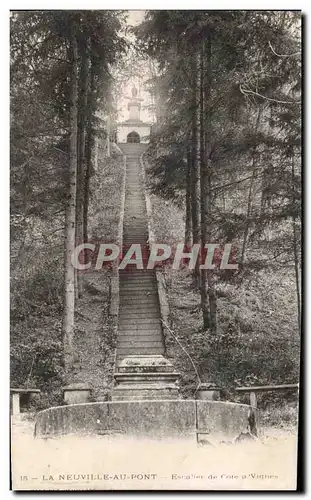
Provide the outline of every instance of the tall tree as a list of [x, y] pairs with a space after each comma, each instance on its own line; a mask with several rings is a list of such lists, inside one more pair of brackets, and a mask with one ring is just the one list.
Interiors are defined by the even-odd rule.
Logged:
[[77, 148], [78, 126], [77, 122], [78, 112], [78, 46], [75, 32], [73, 28], [70, 39], [69, 59], [71, 64], [70, 97], [70, 137], [69, 148], [68, 197], [66, 210], [65, 227], [65, 293], [63, 317], [64, 358], [66, 374], [69, 378], [73, 368], [74, 356], [74, 325], [75, 303], [75, 269], [72, 262], [72, 259], [75, 248], [76, 212], [77, 169]]

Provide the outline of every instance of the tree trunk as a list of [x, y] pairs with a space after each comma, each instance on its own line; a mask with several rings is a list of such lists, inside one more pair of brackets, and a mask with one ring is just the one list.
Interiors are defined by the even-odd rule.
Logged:
[[84, 184], [83, 203], [83, 233], [84, 241], [88, 241], [88, 215], [89, 199], [90, 181], [93, 171], [92, 155], [95, 145], [95, 133], [93, 121], [93, 115], [95, 112], [95, 86], [94, 61], [91, 60], [90, 77], [90, 84], [88, 93], [87, 106], [87, 129], [86, 152], [86, 163]]
[[298, 326], [299, 332], [301, 329], [301, 305], [300, 290], [299, 269], [298, 247], [297, 244], [296, 224], [296, 220], [294, 216], [293, 218], [293, 248], [294, 256], [295, 278], [296, 285], [297, 307], [297, 312]]
[[[79, 97], [78, 120], [78, 152], [77, 175], [76, 213], [76, 245], [83, 243], [84, 238], [83, 217], [84, 185], [86, 166], [86, 159], [85, 155], [86, 141], [87, 102], [89, 69], [89, 62], [88, 45], [86, 41], [81, 45], [81, 65], [79, 83]], [[82, 284], [79, 278], [79, 274], [77, 271], [77, 284], [76, 295], [81, 296], [82, 292]]]
[[[192, 225], [193, 244], [199, 244], [201, 240], [200, 223], [200, 176], [199, 153], [199, 142], [198, 115], [199, 111], [198, 100], [198, 78], [197, 74], [198, 64], [198, 55], [194, 53], [192, 65], [193, 85], [192, 107], [191, 134], [191, 203]], [[198, 258], [194, 273], [195, 280], [198, 287], [200, 286], [200, 271], [199, 267], [200, 263]]]
[[[200, 74], [200, 113], [201, 131], [200, 138], [201, 146], [200, 151], [201, 193], [201, 231], [202, 249], [206, 244], [211, 243], [212, 222], [211, 183], [212, 174], [211, 143], [212, 129], [210, 105], [212, 78], [211, 51], [211, 37], [209, 32], [206, 39], [202, 40]], [[215, 286], [215, 270], [201, 269], [201, 305], [203, 317], [203, 325], [204, 329], [210, 329], [211, 334], [217, 334], [217, 302]], [[204, 68], [204, 59], [206, 62], [206, 68]]]
[[191, 187], [190, 183], [191, 175], [191, 152], [188, 146], [187, 149], [187, 170], [186, 201], [186, 209], [185, 232], [185, 237], [184, 244], [186, 248], [190, 248], [192, 243], [192, 225], [191, 202]]
[[[301, 306], [300, 287], [299, 266], [298, 245], [297, 240], [296, 223], [296, 219], [295, 215], [292, 216], [293, 232], [293, 254], [294, 258], [295, 278], [296, 287], [297, 305], [297, 314], [298, 326], [299, 332], [301, 329]], [[292, 161], [292, 184], [294, 187], [294, 178], [295, 174], [294, 165], [294, 155]]]
[[110, 158], [111, 156], [110, 138], [110, 115], [108, 115], [107, 120], [107, 157]]
[[69, 179], [68, 198], [65, 216], [65, 291], [62, 328], [63, 332], [64, 364], [67, 381], [68, 383], [72, 374], [74, 361], [74, 322], [75, 300], [75, 270], [71, 261], [75, 246], [76, 201], [77, 165], [77, 119], [78, 97], [78, 56], [77, 41], [75, 35], [72, 35], [70, 46], [71, 73], [70, 120], [69, 167]]
[[[246, 216], [247, 218], [243, 236], [243, 241], [241, 255], [241, 260], [240, 264], [242, 268], [244, 263], [247, 245], [249, 231], [250, 225], [250, 219], [252, 211], [252, 204], [254, 188], [254, 185], [256, 177], [256, 170], [257, 166], [255, 158], [256, 152], [256, 145], [252, 151], [252, 175], [249, 190], [248, 197], [247, 212]], [[259, 126], [262, 112], [262, 108], [259, 108], [256, 120], [255, 129], [255, 133], [257, 133]]]
[[256, 164], [255, 159], [253, 154], [252, 162], [253, 170], [249, 188], [248, 199], [247, 207], [246, 222], [243, 237], [240, 266], [242, 267], [244, 263], [247, 244], [250, 224], [250, 220], [252, 209], [253, 187], [254, 189], [255, 172]]

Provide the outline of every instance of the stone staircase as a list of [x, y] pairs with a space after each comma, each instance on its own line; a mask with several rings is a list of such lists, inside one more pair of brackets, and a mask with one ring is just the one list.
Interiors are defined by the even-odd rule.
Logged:
[[[160, 309], [155, 270], [137, 269], [136, 264], [128, 266], [123, 270], [119, 270], [119, 317], [116, 356], [115, 379], [116, 385], [112, 393], [112, 399], [140, 399], [177, 396], [176, 376], [172, 370], [172, 364], [162, 375], [160, 367], [167, 364], [163, 356], [165, 352], [160, 315]], [[149, 257], [148, 230], [148, 222], [145, 198], [145, 189], [141, 172], [140, 157], [147, 145], [131, 143], [133, 144], [118, 144], [126, 156], [126, 185], [123, 230], [123, 255], [134, 244], [140, 244], [142, 248], [143, 259], [145, 268]]]

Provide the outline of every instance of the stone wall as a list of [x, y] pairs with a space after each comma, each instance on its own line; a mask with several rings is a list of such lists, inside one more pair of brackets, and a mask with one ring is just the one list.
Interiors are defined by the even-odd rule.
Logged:
[[195, 439], [196, 431], [204, 433], [204, 438], [213, 440], [234, 439], [242, 432], [246, 432], [248, 428], [248, 418], [250, 410], [250, 406], [233, 403], [189, 400], [154, 400], [152, 401], [123, 401], [92, 403], [56, 407], [43, 410], [37, 414], [35, 432], [37, 437], [59, 436], [66, 434], [122, 434], [134, 436], [159, 438], [168, 437], [185, 437]]

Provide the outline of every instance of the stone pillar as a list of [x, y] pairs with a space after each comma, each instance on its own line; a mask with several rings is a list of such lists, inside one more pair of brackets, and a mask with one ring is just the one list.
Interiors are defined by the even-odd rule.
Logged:
[[12, 396], [12, 414], [15, 415], [19, 415], [20, 413], [20, 394], [18, 393], [13, 393]]
[[86, 403], [90, 401], [91, 389], [88, 384], [84, 383], [73, 383], [63, 388], [63, 396], [65, 404], [71, 404]]
[[217, 386], [213, 384], [200, 384], [196, 392], [196, 398], [197, 400], [201, 400], [216, 401], [220, 399], [220, 387]]
[[98, 145], [99, 141], [97, 135], [95, 135], [94, 147], [93, 152], [93, 163], [95, 171], [99, 170], [98, 169]]

